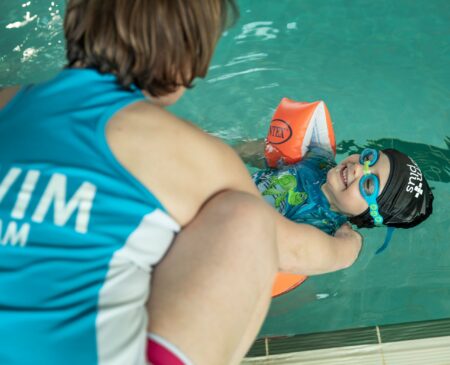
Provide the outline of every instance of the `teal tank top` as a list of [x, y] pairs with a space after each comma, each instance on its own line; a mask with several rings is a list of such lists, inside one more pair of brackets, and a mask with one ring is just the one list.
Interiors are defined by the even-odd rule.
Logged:
[[115, 159], [105, 139], [105, 127], [112, 116], [127, 105], [146, 100], [141, 91], [134, 88], [127, 90], [118, 85], [113, 75], [103, 75], [92, 69], [65, 69], [48, 82], [25, 86], [0, 112], [0, 293], [0, 364], [88, 365], [93, 364], [145, 364], [146, 328], [146, 308], [152, 267], [160, 261], [180, 227], [169, 215], [158, 199], [135, 178]]

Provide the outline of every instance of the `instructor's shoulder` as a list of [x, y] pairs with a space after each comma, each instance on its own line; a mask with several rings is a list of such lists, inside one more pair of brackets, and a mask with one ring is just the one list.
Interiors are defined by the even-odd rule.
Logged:
[[[168, 157], [181, 153], [185, 157], [194, 156], [197, 158], [202, 157], [197, 154], [209, 151], [211, 158], [215, 153], [220, 154], [232, 149], [217, 138], [205, 132], [192, 123], [176, 116], [163, 108], [146, 101], [142, 101], [131, 105], [118, 113], [112, 118], [107, 127], [107, 137], [109, 142], [119, 147], [124, 143], [127, 148], [138, 149], [144, 152], [166, 152], [164, 155], [159, 154], [159, 158], [164, 158], [166, 161]], [[137, 158], [143, 158], [138, 155]]]
[[204, 202], [221, 190], [239, 187], [242, 183], [236, 181], [238, 176], [248, 176], [244, 166], [233, 150], [214, 136], [209, 135], [193, 124], [180, 118], [161, 108], [146, 102], [138, 102], [126, 108], [115, 115], [108, 124], [106, 134], [109, 146], [118, 160], [159, 199], [169, 212], [182, 225], [190, 221]]

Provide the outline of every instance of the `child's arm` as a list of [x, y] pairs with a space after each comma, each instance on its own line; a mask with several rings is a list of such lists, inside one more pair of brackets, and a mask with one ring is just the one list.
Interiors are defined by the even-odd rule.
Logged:
[[[108, 125], [107, 133], [110, 146], [119, 160], [134, 175], [157, 196], [168, 212], [183, 227], [192, 221], [204, 204], [218, 193], [229, 190], [245, 192], [263, 201], [245, 166], [235, 152], [228, 146], [189, 123], [181, 120], [165, 111], [147, 103], [136, 103], [115, 117]], [[309, 275], [332, 271], [348, 267], [356, 259], [361, 247], [361, 237], [352, 230], [342, 231], [334, 237], [326, 234], [311, 226], [291, 222], [267, 204], [263, 204], [270, 219], [276, 222], [277, 242], [280, 270]]]
[[283, 217], [285, 219], [279, 222], [279, 237], [278, 244], [279, 253], [280, 271], [304, 275], [315, 275], [347, 268], [352, 265], [359, 255], [362, 243], [362, 237], [357, 232], [353, 231], [349, 225], [345, 224], [337, 230], [334, 237], [326, 234], [311, 225], [295, 223]]
[[261, 138], [262, 139], [240, 141], [232, 146], [233, 148], [245, 163], [249, 165], [263, 170], [267, 166], [265, 165], [264, 148], [265, 140]]

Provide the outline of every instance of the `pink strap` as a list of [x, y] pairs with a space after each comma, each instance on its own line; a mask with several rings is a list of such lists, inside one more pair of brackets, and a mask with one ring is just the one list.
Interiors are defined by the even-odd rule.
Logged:
[[147, 344], [147, 360], [153, 365], [186, 365], [182, 360], [173, 353], [165, 347], [152, 339], [148, 339]]

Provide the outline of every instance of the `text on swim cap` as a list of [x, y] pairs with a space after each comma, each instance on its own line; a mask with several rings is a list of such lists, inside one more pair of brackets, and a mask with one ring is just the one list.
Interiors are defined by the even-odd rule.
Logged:
[[406, 188], [406, 191], [410, 193], [414, 193], [415, 191], [415, 198], [417, 198], [421, 195], [423, 194], [422, 183], [423, 178], [422, 173], [420, 169], [414, 161], [411, 161], [415, 164], [414, 165], [408, 164], [406, 165], [408, 166], [410, 171], [410, 175], [408, 180], [408, 184]]

